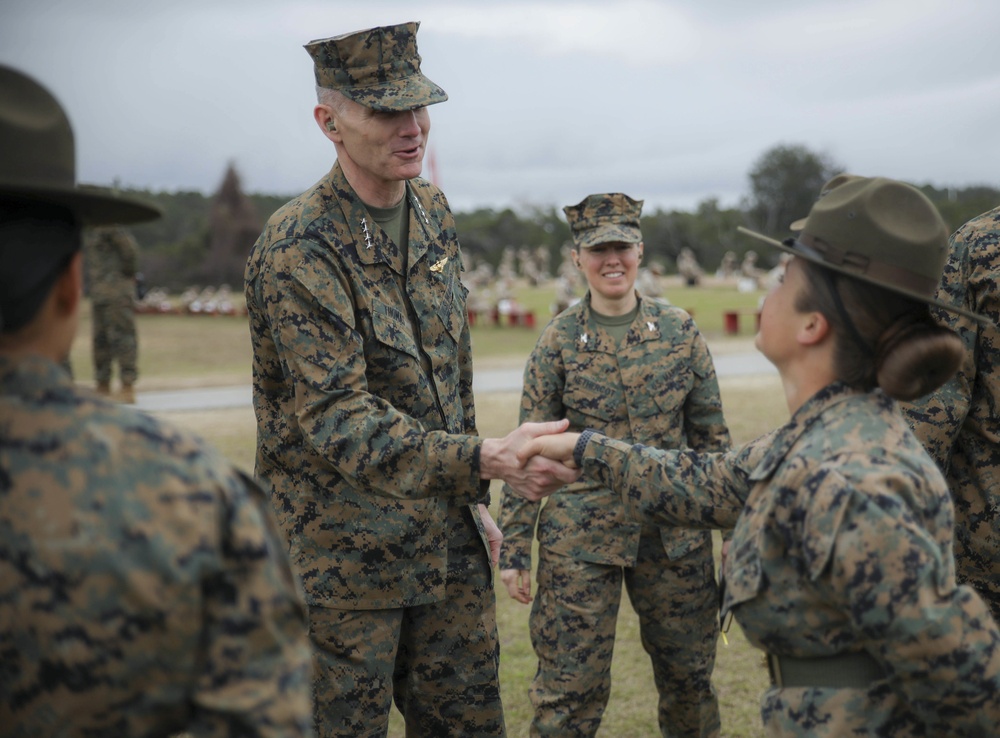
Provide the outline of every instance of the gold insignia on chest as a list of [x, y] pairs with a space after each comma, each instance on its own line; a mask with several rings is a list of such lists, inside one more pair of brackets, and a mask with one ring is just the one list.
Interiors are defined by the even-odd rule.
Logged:
[[448, 260], [448, 257], [444, 257], [430, 267], [430, 271], [436, 273], [441, 273]]

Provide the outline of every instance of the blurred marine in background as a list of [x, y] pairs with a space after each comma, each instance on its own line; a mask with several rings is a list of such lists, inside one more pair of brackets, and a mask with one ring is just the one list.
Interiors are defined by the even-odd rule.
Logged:
[[92, 309], [92, 344], [94, 373], [98, 394], [111, 396], [114, 364], [117, 363], [121, 384], [120, 399], [127, 403], [136, 403], [134, 384], [137, 377], [137, 337], [134, 304], [138, 263], [138, 248], [134, 237], [121, 225], [92, 228], [85, 240], [85, 257], [89, 293]]

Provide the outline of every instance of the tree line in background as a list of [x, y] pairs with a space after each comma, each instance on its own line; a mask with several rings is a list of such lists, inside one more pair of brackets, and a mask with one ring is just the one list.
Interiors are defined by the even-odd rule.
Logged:
[[[140, 265], [147, 285], [178, 291], [194, 285], [228, 285], [240, 291], [247, 254], [268, 217], [290, 199], [292, 195], [243, 194], [234, 167], [228, 167], [219, 190], [211, 197], [192, 190], [168, 193], [129, 188], [127, 192], [154, 202], [164, 211], [161, 219], [132, 228], [141, 248]], [[781, 239], [791, 235], [787, 225], [808, 212], [824, 182], [837, 173], [851, 170], [828, 157], [799, 145], [778, 145], [763, 153], [748, 173], [749, 193], [737, 207], [722, 208], [714, 197], [702, 201], [693, 212], [657, 209], [643, 214], [641, 224], [648, 261], [660, 262], [668, 273], [675, 272], [675, 259], [683, 248], [690, 248], [707, 272], [716, 270], [726, 252], [733, 251], [740, 259], [755, 246], [735, 230], [741, 224]], [[542, 247], [550, 254], [549, 272], [557, 270], [562, 247], [572, 239], [559, 205], [497, 209], [485, 208], [454, 214], [464, 252], [474, 264], [484, 261], [497, 268], [505, 248]], [[920, 188], [936, 204], [951, 231], [976, 215], [1000, 205], [1000, 190], [987, 186], [941, 189], [926, 184]], [[768, 268], [772, 254], [765, 254], [759, 263]], [[627, 193], [642, 199], [642, 192]]]

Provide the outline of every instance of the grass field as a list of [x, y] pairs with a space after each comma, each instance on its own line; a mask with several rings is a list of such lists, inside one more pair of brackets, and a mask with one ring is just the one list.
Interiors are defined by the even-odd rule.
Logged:
[[[226, 317], [140, 316], [140, 390], [250, 383], [250, 350], [246, 319]], [[639, 639], [637, 618], [624, 597], [618, 628], [612, 674], [612, 695], [599, 735], [605, 738], [624, 738], [659, 735], [655, 717], [656, 698], [651, 669]], [[735, 623], [729, 634], [728, 646], [720, 640], [714, 681], [719, 694], [724, 736], [760, 736], [758, 700], [767, 683], [760, 653], [749, 647]], [[528, 607], [511, 600], [501, 586], [497, 593], [498, 626], [501, 642], [501, 685], [510, 737], [527, 736], [531, 712], [527, 689], [536, 665], [527, 630]], [[724, 408], [735, 442], [742, 443], [785, 421], [787, 414], [779, 382], [775, 376], [720, 379]], [[672, 289], [666, 295], [675, 304], [692, 311], [714, 354], [753, 350], [748, 325], [740, 337], [722, 335], [722, 311], [734, 309], [751, 311], [756, 307], [760, 293], [741, 294], [732, 289]], [[472, 331], [476, 366], [481, 369], [522, 365], [549, 313], [551, 290], [522, 288], [517, 300], [540, 316], [535, 329], [482, 327]], [[252, 471], [255, 429], [252, 410], [247, 407], [219, 411], [163, 413], [168, 420], [193, 429], [220, 448], [238, 467]], [[487, 436], [504, 435], [516, 425], [519, 396], [515, 393], [492, 393], [476, 397], [480, 433]], [[85, 313], [71, 359], [78, 382], [90, 381], [89, 317]], [[403, 737], [402, 720], [394, 712], [390, 737]], [[499, 486], [494, 482], [494, 500], [499, 498]]]

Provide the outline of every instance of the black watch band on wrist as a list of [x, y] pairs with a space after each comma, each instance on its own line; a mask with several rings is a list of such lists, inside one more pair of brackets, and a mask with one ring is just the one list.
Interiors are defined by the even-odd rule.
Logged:
[[573, 452], [573, 459], [576, 467], [582, 469], [583, 463], [583, 453], [592, 436], [596, 433], [596, 431], [588, 428], [583, 431], [579, 437]]

